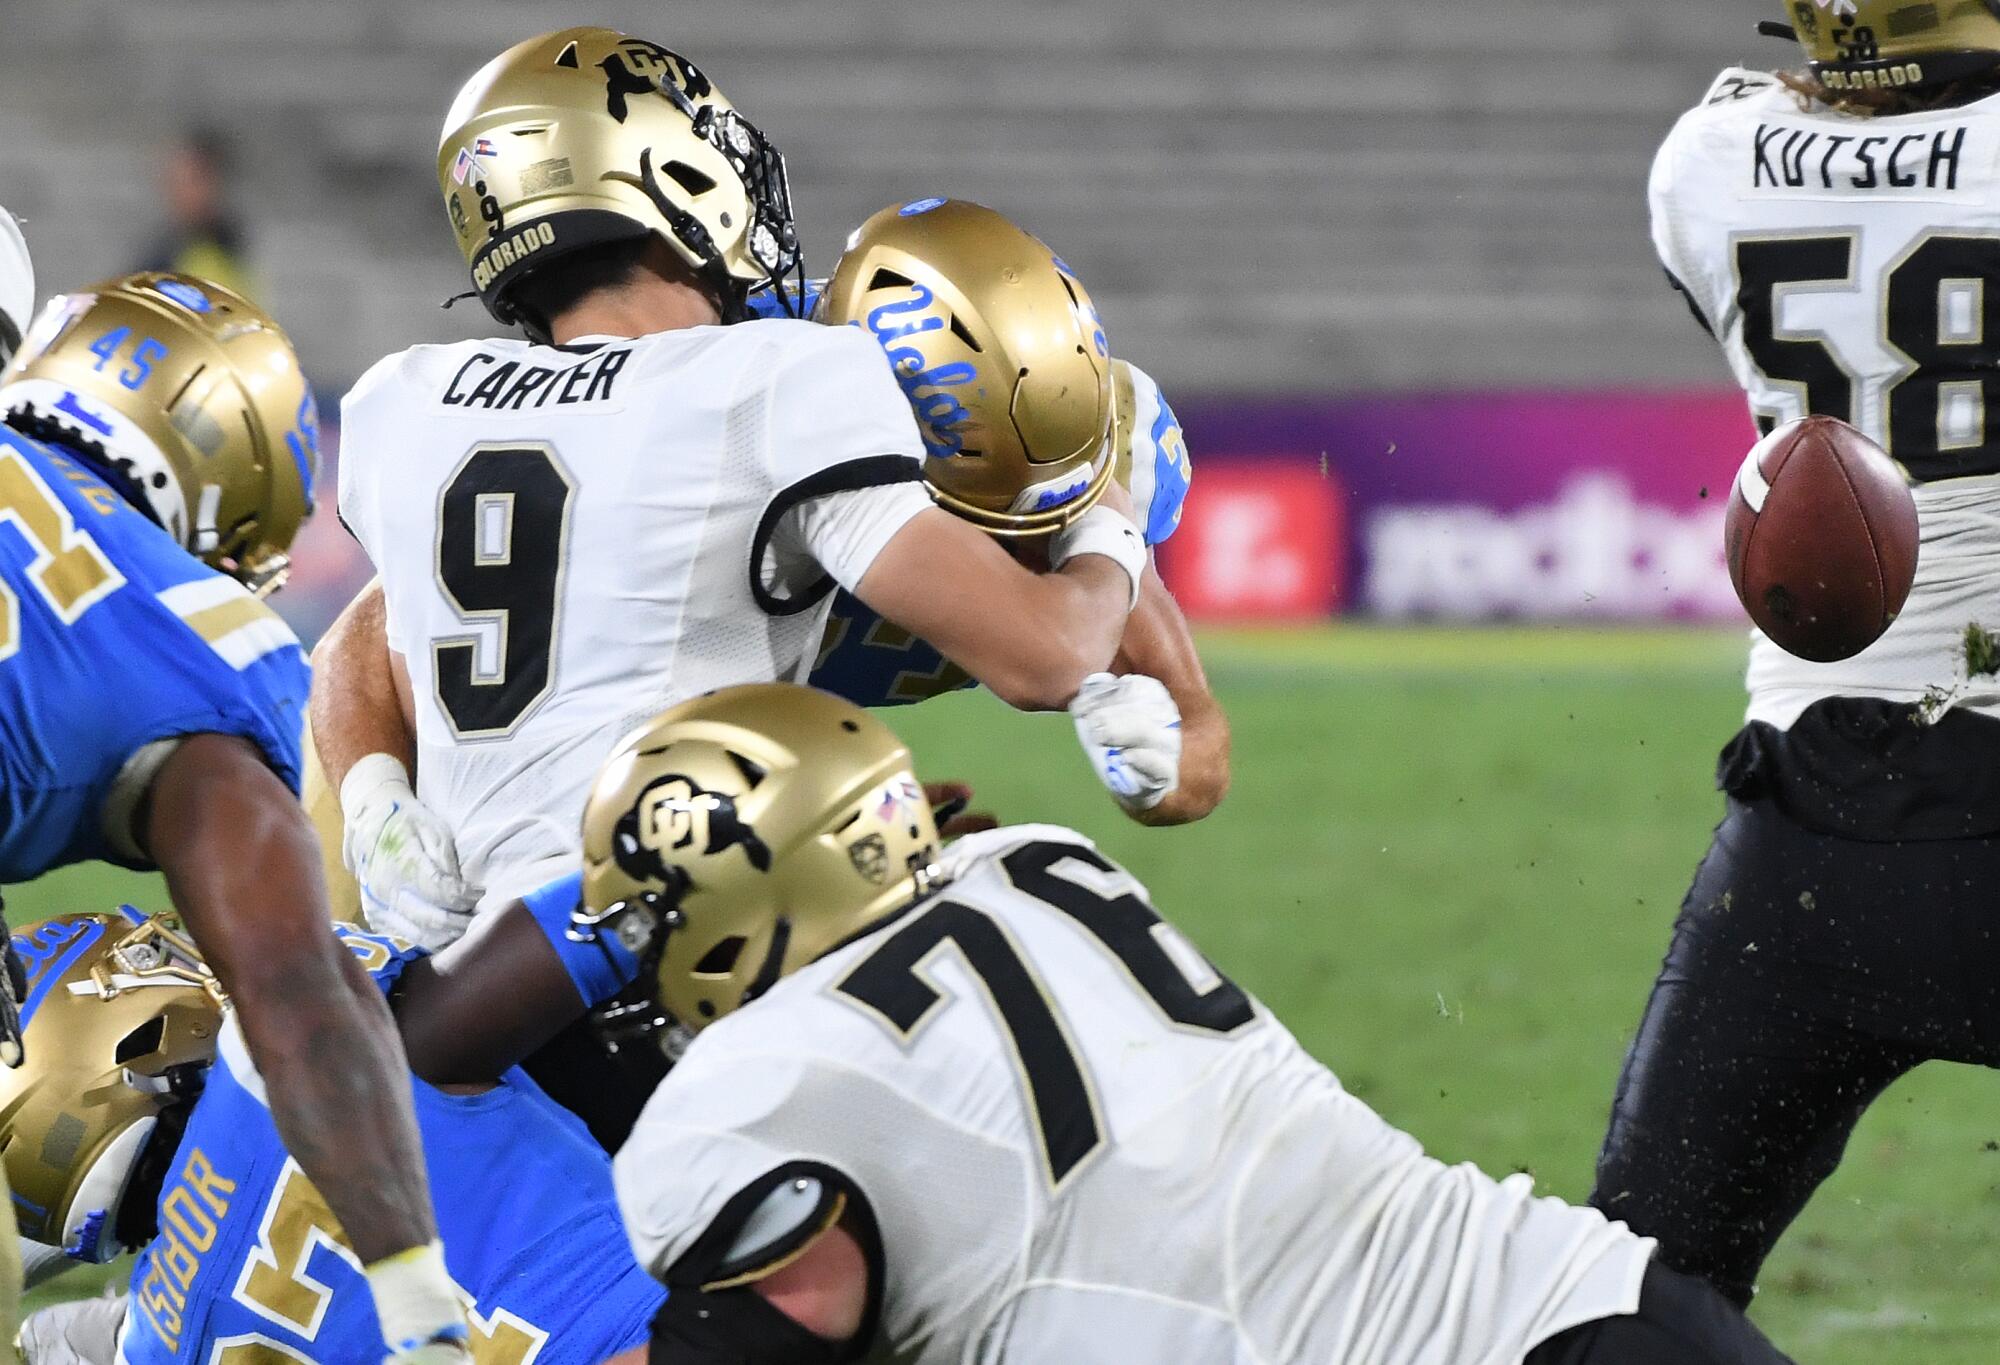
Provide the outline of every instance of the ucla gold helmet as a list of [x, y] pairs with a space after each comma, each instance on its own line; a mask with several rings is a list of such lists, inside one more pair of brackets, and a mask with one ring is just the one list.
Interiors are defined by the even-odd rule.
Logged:
[[181, 274], [141, 272], [52, 299], [38, 316], [13, 362], [0, 376], [0, 420], [29, 435], [62, 443], [94, 457], [132, 501], [192, 553], [261, 594], [280, 586], [289, 568], [288, 548], [313, 506], [319, 441], [316, 401], [289, 340], [269, 315], [251, 302], [210, 282]]
[[904, 745], [870, 713], [826, 693], [792, 683], [724, 688], [675, 706], [627, 737], [594, 783], [584, 816], [584, 892], [576, 923], [583, 934], [609, 932], [652, 964], [659, 1004], [692, 1031], [722, 1018], [859, 931], [908, 905], [933, 887], [938, 840], [933, 817]]
[[221, 1021], [221, 992], [176, 918], [128, 915], [68, 915], [56, 917], [13, 936], [29, 981], [23, 1009], [25, 1060], [16, 1070], [0, 1070], [0, 1154], [23, 1236], [64, 1249], [78, 1259], [105, 1262], [126, 1248], [120, 1229], [122, 1201], [160, 1120], [198, 1092], [201, 1074], [214, 1057]]
[[575, 27], [528, 39], [496, 57], [461, 87], [445, 120], [437, 161], [440, 189], [475, 288], [493, 317], [545, 340], [547, 320], [523, 316], [510, 294], [526, 275], [571, 251], [656, 235], [716, 290], [733, 318], [750, 287], [777, 283], [798, 265], [798, 246], [783, 158], [756, 126], [741, 116], [694, 63], [662, 46], [603, 27]]
[[1787, 6], [1791, 31], [1806, 51], [1809, 67], [1827, 89], [1839, 93], [1908, 89], [1941, 85], [1987, 73], [2000, 64], [2000, 0], [1792, 0]]
[[915, 411], [926, 452], [925, 478], [938, 503], [996, 536], [1044, 535], [1071, 523], [1096, 502], [1113, 473], [1112, 436], [1114, 388], [1108, 344], [1095, 308], [1079, 280], [1049, 248], [996, 211], [966, 201], [928, 199], [882, 210], [856, 230], [821, 297], [820, 320], [863, 327], [881, 341]]

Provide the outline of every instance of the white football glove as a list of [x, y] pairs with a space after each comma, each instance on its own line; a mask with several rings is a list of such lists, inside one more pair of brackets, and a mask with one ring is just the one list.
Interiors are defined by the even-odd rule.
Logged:
[[113, 1365], [118, 1357], [118, 1338], [126, 1315], [127, 1301], [123, 1295], [75, 1300], [52, 1305], [28, 1316], [19, 1330], [18, 1347], [22, 1359], [30, 1365]]
[[1087, 677], [1069, 708], [1079, 739], [1100, 779], [1123, 808], [1134, 813], [1152, 809], [1178, 787], [1182, 743], [1180, 711], [1165, 686], [1153, 677], [1137, 674], [1120, 677], [1101, 672]]
[[416, 798], [403, 764], [391, 755], [376, 753], [356, 762], [341, 784], [340, 797], [344, 818], [343, 859], [359, 884], [364, 914], [371, 929], [437, 951], [464, 934], [480, 895], [461, 875], [451, 829]]

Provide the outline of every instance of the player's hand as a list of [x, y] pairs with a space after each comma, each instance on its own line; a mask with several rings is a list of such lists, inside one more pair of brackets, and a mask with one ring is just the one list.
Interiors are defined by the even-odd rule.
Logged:
[[1120, 677], [1102, 673], [1088, 676], [1069, 708], [1080, 741], [1096, 772], [1121, 806], [1129, 812], [1149, 811], [1178, 787], [1182, 741], [1179, 709], [1164, 685], [1154, 678], [1137, 674]]
[[342, 783], [340, 795], [344, 818], [343, 859], [358, 881], [370, 927], [430, 947], [442, 947], [463, 934], [479, 896], [461, 874], [451, 829], [416, 798], [403, 765], [389, 754], [371, 754], [354, 765]]
[[56, 1304], [29, 1315], [20, 1328], [17, 1341], [20, 1358], [30, 1365], [112, 1365], [118, 1357], [118, 1341], [126, 1313], [127, 1299], [123, 1295], [82, 1299]]

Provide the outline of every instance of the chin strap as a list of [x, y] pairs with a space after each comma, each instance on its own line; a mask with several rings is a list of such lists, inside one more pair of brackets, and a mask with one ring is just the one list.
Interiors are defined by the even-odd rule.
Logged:
[[1764, 20], [1757, 23], [1757, 32], [1762, 36], [1791, 40], [1796, 40], [1796, 32], [1788, 22], [1773, 20]]

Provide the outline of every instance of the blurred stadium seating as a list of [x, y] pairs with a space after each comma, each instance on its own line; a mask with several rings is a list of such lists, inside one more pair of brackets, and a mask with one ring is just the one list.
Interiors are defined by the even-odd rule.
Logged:
[[849, 227], [891, 199], [943, 192], [987, 201], [1021, 216], [1083, 270], [1113, 326], [1113, 340], [1177, 391], [1274, 392], [1715, 379], [1714, 357], [1663, 297], [1645, 239], [1642, 188], [1651, 148], [1725, 61], [1784, 54], [1750, 30], [1760, 11], [1734, 0], [1631, 6], [1528, 0], [1304, 3], [1300, 0], [1045, 0], [674, 5], [486, 0], [8, 0], [0, 16], [0, 182], [12, 207], [29, 217], [49, 282], [74, 282], [120, 269], [150, 216], [158, 147], [185, 122], [219, 122], [237, 136], [271, 303], [329, 385], [352, 377], [391, 345], [480, 328], [477, 310], [437, 311], [463, 278], [437, 211], [431, 159], [445, 104], [459, 80], [507, 42], [572, 20], [622, 24], [692, 53], [788, 152], [812, 261], [829, 263]]

